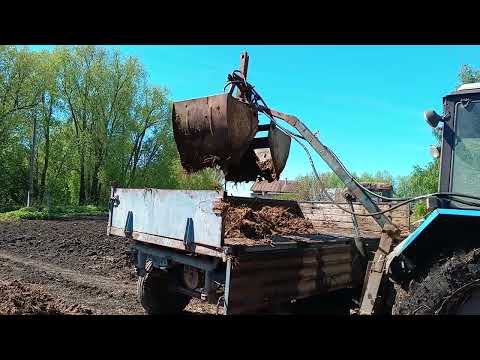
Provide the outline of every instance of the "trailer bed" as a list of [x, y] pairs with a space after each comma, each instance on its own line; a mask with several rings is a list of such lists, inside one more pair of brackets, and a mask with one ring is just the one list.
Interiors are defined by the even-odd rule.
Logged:
[[[233, 252], [237, 253], [249, 248], [288, 248], [311, 243], [347, 243], [353, 241], [353, 233], [345, 229], [334, 229], [326, 228], [321, 231], [315, 230], [304, 217], [297, 202], [293, 201], [226, 196], [224, 192], [210, 191], [194, 191], [147, 189], [114, 189], [113, 193], [119, 201], [119, 205], [110, 209], [108, 234], [131, 238], [137, 241], [171, 248], [182, 251], [192, 251], [198, 254], [225, 258], [225, 254]], [[232, 223], [239, 221], [238, 216], [230, 219], [232, 207], [237, 210], [252, 209], [255, 214], [265, 208], [269, 210], [288, 209], [291, 219], [281, 226], [273, 226], [271, 235], [253, 238], [236, 230], [236, 236], [229, 236], [228, 231], [232, 229]], [[193, 247], [188, 248], [186, 241], [188, 219], [192, 220], [192, 233]], [[378, 241], [378, 235], [362, 236], [366, 243], [375, 245]], [[255, 220], [268, 224], [271, 220], [256, 216]], [[299, 233], [289, 227], [293, 223], [304, 232]], [[127, 219], [131, 212], [131, 230], [127, 229]]]
[[[117, 200], [116, 206], [110, 206], [108, 234], [132, 238], [146, 257], [157, 260], [158, 265], [172, 261], [193, 266], [209, 273], [204, 276], [214, 283], [220, 281], [224, 291], [220, 298], [204, 294], [210, 303], [218, 301], [223, 297], [225, 313], [236, 314], [259, 311], [274, 304], [355, 286], [353, 265], [356, 252], [352, 235], [344, 233], [318, 233], [303, 216], [297, 202], [230, 197], [221, 192], [148, 189], [112, 189], [112, 198]], [[228, 207], [249, 215], [235, 218], [238, 224], [229, 219]], [[234, 236], [227, 236], [227, 231], [235, 228]], [[277, 214], [284, 214], [286, 219], [279, 219]], [[138, 260], [141, 268], [145, 260]]]

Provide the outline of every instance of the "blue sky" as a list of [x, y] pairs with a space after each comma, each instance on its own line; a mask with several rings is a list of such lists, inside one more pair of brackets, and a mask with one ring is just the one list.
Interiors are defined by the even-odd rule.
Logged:
[[[150, 76], [150, 83], [168, 88], [174, 101], [222, 93], [228, 72], [238, 68], [240, 53], [245, 50], [249, 51], [250, 58], [248, 78], [271, 108], [298, 116], [312, 131], [318, 131], [320, 140], [336, 152], [349, 170], [357, 172], [387, 170], [395, 176], [408, 174], [414, 164], [424, 165], [431, 159], [427, 149], [434, 141], [429, 128], [423, 118], [423, 111], [431, 108], [440, 113], [442, 108], [442, 97], [454, 89], [458, 82], [458, 72], [462, 64], [480, 65], [480, 46], [474, 46], [259, 46], [182, 46], [133, 45], [129, 46], [106, 46], [120, 49], [122, 54], [137, 57], [144, 65]], [[292, 149], [282, 178], [292, 179], [311, 170], [303, 151], [296, 143], [292, 142]], [[330, 170], [315, 153], [316, 167], [321, 171]], [[247, 186], [242, 186], [235, 192], [240, 195], [246, 194]], [[32, 50], [47, 46], [31, 46]]]

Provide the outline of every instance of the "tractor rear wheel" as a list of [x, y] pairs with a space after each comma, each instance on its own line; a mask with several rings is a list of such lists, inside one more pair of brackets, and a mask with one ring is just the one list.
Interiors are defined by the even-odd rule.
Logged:
[[431, 268], [426, 276], [419, 280], [411, 282], [408, 291], [398, 288], [396, 295], [395, 303], [392, 310], [392, 314], [397, 315], [433, 315], [438, 314], [447, 315], [467, 315], [480, 314], [480, 249], [475, 249], [467, 253], [455, 254], [442, 263], [438, 263]]
[[151, 315], [157, 315], [178, 314], [187, 306], [190, 300], [190, 297], [183, 294], [175, 293], [168, 289], [172, 274], [166, 271], [151, 267], [144, 276], [138, 276], [137, 291], [138, 298], [144, 309], [146, 314]]

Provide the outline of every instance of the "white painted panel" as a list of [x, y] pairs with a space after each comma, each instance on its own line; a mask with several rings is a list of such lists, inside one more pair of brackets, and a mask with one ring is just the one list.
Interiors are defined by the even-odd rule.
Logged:
[[113, 209], [112, 226], [117, 228], [124, 229], [128, 212], [133, 211], [133, 231], [182, 240], [183, 241], [188, 217], [193, 219], [194, 235], [194, 243], [217, 247], [221, 247], [222, 217], [212, 212], [215, 201], [222, 198], [222, 193], [215, 191], [196, 191], [152, 189], [128, 189], [118, 188], [115, 193], [120, 201], [119, 206]]

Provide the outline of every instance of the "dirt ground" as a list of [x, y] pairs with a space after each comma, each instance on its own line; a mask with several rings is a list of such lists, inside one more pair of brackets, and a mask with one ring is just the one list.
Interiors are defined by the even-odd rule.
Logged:
[[[143, 310], [136, 298], [136, 278], [133, 265], [131, 261], [130, 245], [126, 239], [106, 235], [107, 220], [42, 221], [24, 220], [8, 222], [0, 222], [0, 314], [143, 314]], [[185, 311], [188, 314], [215, 313], [215, 307], [193, 299]]]
[[[143, 309], [137, 300], [136, 289], [136, 277], [132, 260], [129, 241], [124, 238], [106, 235], [107, 221], [96, 219], [37, 221], [27, 220], [0, 222], [0, 315], [43, 314], [143, 315]], [[263, 236], [267, 234], [287, 232], [287, 227], [298, 225], [296, 230], [309, 231], [309, 226], [295, 214], [283, 209], [273, 210], [269, 207], [263, 207], [254, 211], [241, 208], [230, 213], [231, 217], [227, 222], [227, 226], [231, 226], [233, 233], [246, 239], [244, 232], [248, 228], [250, 220], [258, 222], [251, 231], [256, 231]], [[216, 306], [193, 299], [184, 311], [186, 315], [216, 314]], [[305, 306], [298, 304], [290, 313], [316, 314], [321, 308], [325, 313], [325, 298], [308, 300]], [[336, 309], [327, 308], [329, 313], [344, 311], [345, 306], [335, 299]], [[259, 234], [258, 239], [249, 239], [254, 245], [263, 241]], [[239, 221], [234, 226], [232, 220]]]

